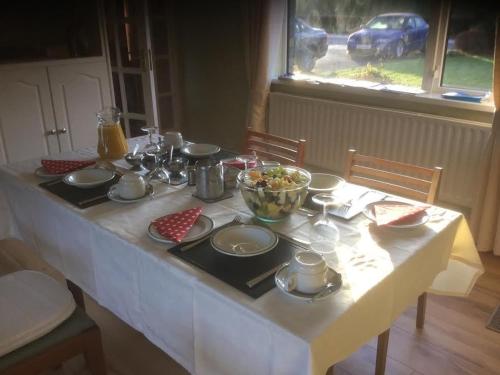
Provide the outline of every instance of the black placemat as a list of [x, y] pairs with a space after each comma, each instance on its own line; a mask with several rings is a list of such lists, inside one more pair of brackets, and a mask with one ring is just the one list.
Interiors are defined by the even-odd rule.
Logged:
[[192, 264], [253, 298], [257, 298], [264, 294], [275, 287], [274, 273], [258, 284], [251, 288], [246, 285], [246, 282], [267, 271], [285, 262], [288, 262], [297, 250], [304, 250], [301, 247], [280, 236], [278, 244], [273, 250], [265, 254], [252, 257], [236, 257], [222, 254], [213, 249], [209, 238], [196, 246], [183, 252], [181, 250], [182, 244], [168, 250], [172, 254]]
[[64, 183], [61, 179], [40, 183], [39, 186], [58, 196], [68, 202], [81, 209], [87, 208], [108, 201], [107, 193], [110, 187], [111, 186], [117, 183], [121, 176], [121, 174], [116, 174], [113, 179], [98, 187], [85, 189], [75, 187]]

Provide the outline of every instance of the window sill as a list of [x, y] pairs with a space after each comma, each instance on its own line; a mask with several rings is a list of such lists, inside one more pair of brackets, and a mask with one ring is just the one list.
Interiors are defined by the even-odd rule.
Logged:
[[399, 110], [456, 118], [475, 122], [483, 126], [491, 126], [495, 109], [490, 99], [485, 102], [474, 103], [444, 99], [438, 94], [413, 94], [400, 92], [373, 90], [373, 89], [313, 81], [302, 81], [285, 78], [280, 78], [271, 83], [271, 92], [278, 92], [301, 96], [306, 96], [326, 100], [332, 100], [355, 104]]

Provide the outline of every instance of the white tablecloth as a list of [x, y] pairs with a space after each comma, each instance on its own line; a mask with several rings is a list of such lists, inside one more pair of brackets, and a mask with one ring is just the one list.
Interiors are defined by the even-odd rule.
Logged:
[[[439, 211], [426, 225], [416, 229], [403, 231], [377, 229], [361, 216], [348, 223], [339, 223], [342, 241], [337, 254], [328, 257], [328, 263], [343, 275], [344, 285], [338, 293], [323, 301], [312, 304], [294, 300], [284, 295], [276, 288], [255, 300], [243, 294], [215, 278], [169, 254], [165, 245], [153, 241], [146, 234], [147, 225], [153, 219], [168, 213], [201, 205], [204, 213], [212, 218], [217, 226], [229, 221], [238, 213], [251, 216], [237, 191], [234, 198], [208, 205], [192, 198], [192, 187], [164, 187], [156, 200], [124, 205], [110, 201], [81, 211], [36, 185], [42, 181], [32, 173], [40, 165], [37, 159], [0, 167], [0, 237], [17, 236], [34, 246], [46, 260], [59, 269], [101, 304], [138, 330], [193, 374], [324, 374], [329, 366], [345, 358], [372, 337], [386, 330], [400, 313], [416, 300], [425, 289], [444, 294], [466, 295], [483, 270], [466, 222], [461, 214], [451, 211]], [[307, 242], [310, 225], [306, 216], [294, 215], [288, 220], [272, 228]], [[93, 149], [59, 156], [76, 159], [95, 157]], [[356, 186], [349, 189], [356, 194]]]

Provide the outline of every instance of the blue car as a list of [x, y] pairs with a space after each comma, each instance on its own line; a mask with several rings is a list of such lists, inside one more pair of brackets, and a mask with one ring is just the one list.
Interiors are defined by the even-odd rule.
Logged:
[[324, 29], [313, 27], [301, 19], [297, 18], [295, 21], [294, 37], [295, 43], [295, 52], [294, 61], [301, 71], [310, 72], [314, 67], [317, 59], [319, 59], [326, 55], [328, 48], [327, 34]]
[[361, 29], [349, 35], [347, 43], [347, 53], [353, 58], [363, 57], [398, 58], [412, 51], [425, 51], [426, 44], [429, 28], [429, 26], [425, 20], [417, 14], [409, 13], [389, 13], [376, 16], [364, 25], [361, 25]]

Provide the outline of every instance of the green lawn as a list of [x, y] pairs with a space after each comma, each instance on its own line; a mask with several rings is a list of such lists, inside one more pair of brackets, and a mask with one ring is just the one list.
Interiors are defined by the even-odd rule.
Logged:
[[[422, 77], [424, 66], [424, 56], [416, 56], [378, 62], [373, 62], [359, 67], [339, 70], [334, 73], [334, 77], [345, 78], [362, 79], [376, 82], [397, 84], [416, 87], [421, 87]], [[491, 90], [492, 86], [492, 78], [493, 60], [480, 57], [451, 54], [447, 56], [443, 80], [443, 85]]]

